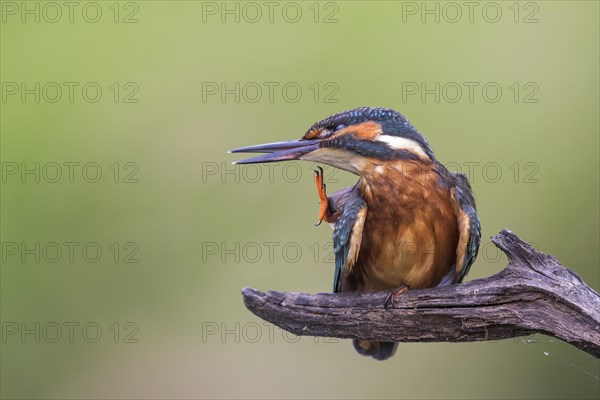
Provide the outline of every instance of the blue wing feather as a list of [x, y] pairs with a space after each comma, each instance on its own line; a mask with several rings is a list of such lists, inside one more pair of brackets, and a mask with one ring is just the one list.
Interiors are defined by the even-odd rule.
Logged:
[[344, 200], [338, 204], [334, 204], [335, 208], [340, 211], [340, 215], [335, 224], [333, 235], [333, 239], [335, 259], [335, 267], [333, 289], [334, 292], [341, 292], [341, 279], [343, 271], [347, 263], [350, 249], [352, 245], [351, 241], [352, 235], [354, 229], [359, 229], [356, 225], [360, 211], [366, 208], [366, 204], [356, 191], [351, 191]]
[[478, 253], [480, 243], [481, 231], [480, 224], [475, 209], [469, 206], [467, 206], [462, 208], [469, 218], [469, 229], [470, 233], [466, 251], [465, 258], [461, 273], [457, 281], [457, 282], [461, 282], [468, 273]]
[[472, 264], [477, 256], [479, 248], [481, 235], [481, 226], [477, 215], [475, 202], [468, 179], [463, 174], [453, 174], [457, 184], [455, 191], [455, 195], [462, 211], [468, 217], [468, 239], [466, 245], [464, 261], [459, 274], [455, 279], [455, 283], [460, 283], [468, 273]]

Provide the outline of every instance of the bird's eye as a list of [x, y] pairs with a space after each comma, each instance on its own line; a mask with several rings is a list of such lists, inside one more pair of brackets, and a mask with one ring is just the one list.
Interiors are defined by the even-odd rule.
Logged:
[[338, 124], [333, 130], [334, 132], [342, 129], [346, 128], [346, 125], [342, 124]]

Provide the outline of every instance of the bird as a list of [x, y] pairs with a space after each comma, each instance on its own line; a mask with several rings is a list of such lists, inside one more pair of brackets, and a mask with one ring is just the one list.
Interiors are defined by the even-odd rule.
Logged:
[[[266, 153], [261, 155], [233, 162], [237, 164], [246, 164], [301, 160], [324, 164], [358, 175], [358, 180], [355, 185], [340, 190], [328, 196], [322, 167], [317, 169], [314, 177], [319, 203], [318, 225], [324, 220], [333, 227], [333, 245], [335, 260], [333, 292], [365, 292], [388, 291], [384, 307], [393, 307], [396, 300], [405, 290], [448, 286], [462, 282], [478, 254], [481, 232], [473, 193], [467, 177], [461, 173], [451, 172], [436, 158], [428, 142], [402, 113], [392, 109], [375, 107], [360, 107], [338, 113], [313, 124], [300, 139], [251, 146], [234, 149], [230, 153]], [[381, 360], [393, 357], [398, 343], [371, 340], [353, 339], [353, 346], [359, 354]]]

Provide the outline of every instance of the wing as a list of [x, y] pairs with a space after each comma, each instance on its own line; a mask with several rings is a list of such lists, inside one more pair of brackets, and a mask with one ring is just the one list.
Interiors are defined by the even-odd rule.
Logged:
[[333, 290], [335, 292], [341, 292], [342, 273], [351, 271], [358, 257], [359, 252], [362, 239], [362, 233], [367, 211], [366, 204], [359, 194], [357, 190], [352, 190], [344, 193], [343, 198], [333, 204], [335, 211], [339, 212], [339, 216], [335, 222], [333, 237], [335, 260], [335, 268]]
[[456, 204], [459, 234], [459, 240], [457, 248], [457, 258], [452, 283], [460, 283], [468, 273], [471, 266], [477, 256], [480, 242], [481, 230], [474, 199], [468, 179], [462, 174], [452, 173], [455, 179], [456, 185], [452, 190], [453, 197]]

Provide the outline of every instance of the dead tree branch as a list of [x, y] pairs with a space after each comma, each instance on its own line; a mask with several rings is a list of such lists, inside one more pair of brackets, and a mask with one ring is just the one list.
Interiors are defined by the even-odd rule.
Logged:
[[600, 295], [584, 283], [576, 273], [560, 264], [554, 256], [541, 253], [520, 239], [512, 231], [504, 230], [492, 241], [508, 256], [509, 265], [496, 275], [449, 287], [407, 291], [399, 297], [394, 307], [386, 310], [383, 306], [387, 293], [323, 293], [312, 295], [303, 293], [261, 292], [248, 287], [242, 290], [245, 306], [259, 317], [297, 335], [302, 335], [365, 339], [402, 342], [465, 342], [504, 339], [540, 333], [561, 339], [600, 359]]

